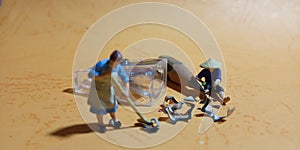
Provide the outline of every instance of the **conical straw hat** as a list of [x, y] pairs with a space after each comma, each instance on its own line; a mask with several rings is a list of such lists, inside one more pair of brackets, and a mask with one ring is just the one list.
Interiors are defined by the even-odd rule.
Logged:
[[209, 58], [208, 60], [201, 64], [200, 63], [200, 67], [205, 68], [220, 68], [222, 65], [223, 64], [217, 61], [212, 58]]

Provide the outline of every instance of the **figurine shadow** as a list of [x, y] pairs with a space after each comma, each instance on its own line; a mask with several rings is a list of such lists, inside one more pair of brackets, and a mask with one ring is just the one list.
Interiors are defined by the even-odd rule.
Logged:
[[62, 90], [62, 92], [70, 94], [75, 95], [86, 97], [88, 97], [88, 95], [84, 94], [76, 93], [74, 90], [74, 88], [69, 88]]
[[160, 117], [159, 116], [158, 121], [164, 122], [168, 122], [166, 121], [170, 118], [166, 117]]
[[[204, 116], [209, 117], [209, 116], [204, 113], [201, 113], [193, 115], [196, 117], [206, 117]], [[225, 122], [228, 121], [224, 118], [222, 119], [217, 122], [214, 122], [220, 124]]]
[[84, 134], [93, 132], [93, 129], [92, 128], [96, 129], [97, 125], [97, 123], [93, 123], [89, 124], [79, 124], [73, 125], [59, 129], [50, 133], [50, 135], [60, 137], [66, 137], [77, 134]]
[[204, 117], [206, 115], [203, 113], [198, 113], [200, 114], [196, 114], [193, 116], [198, 117]]
[[[51, 136], [62, 137], [67, 137], [78, 134], [86, 134], [94, 132], [97, 132], [98, 124], [96, 123], [91, 123], [87, 124], [79, 124], [73, 125], [59, 129], [50, 133]], [[141, 127], [143, 126], [139, 123], [135, 123], [135, 124], [131, 126], [123, 127], [116, 129], [107, 129], [107, 132], [114, 130], [119, 130], [132, 128]]]
[[68, 88], [61, 91], [69, 94], [75, 94], [74, 88]]
[[189, 122], [189, 119], [177, 119], [176, 122], [172, 122], [168, 117], [160, 117], [157, 119], [161, 122], [165, 122], [168, 123], [172, 125], [176, 125], [176, 123], [180, 121], [183, 122]]

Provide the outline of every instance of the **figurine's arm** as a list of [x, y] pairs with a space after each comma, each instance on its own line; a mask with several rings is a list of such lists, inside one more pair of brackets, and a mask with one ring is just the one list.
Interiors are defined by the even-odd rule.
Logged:
[[217, 72], [216, 79], [217, 80], [213, 81], [212, 86], [212, 88], [216, 89], [216, 87], [220, 84], [221, 80], [221, 71], [218, 67]]
[[222, 79], [216, 79], [213, 84], [218, 85], [220, 84], [221, 80]]
[[203, 76], [205, 79], [205, 70], [201, 70], [196, 77], [197, 80], [201, 82], [202, 82], [202, 81]]
[[103, 59], [105, 60], [102, 60], [97, 63], [93, 67], [89, 68], [89, 70], [88, 77], [91, 78], [98, 76], [99, 76], [108, 69], [107, 65], [105, 69], [105, 64], [110, 60], [106, 59]]
[[129, 95], [129, 79], [130, 81], [129, 77], [121, 65], [119, 65], [117, 66], [118, 74], [118, 75], [125, 84], [125, 90], [124, 93], [125, 91], [124, 95], [125, 93], [127, 98]]
[[124, 83], [125, 82], [129, 82], [130, 78], [129, 80], [129, 77], [122, 66], [120, 65], [118, 65], [117, 68], [118, 74]]

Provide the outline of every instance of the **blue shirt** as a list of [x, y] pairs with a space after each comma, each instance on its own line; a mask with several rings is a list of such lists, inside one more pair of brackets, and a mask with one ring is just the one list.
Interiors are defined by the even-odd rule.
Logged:
[[197, 76], [199, 80], [203, 77], [205, 78], [206, 85], [205, 86], [204, 85], [205, 89], [211, 89], [212, 81], [213, 83], [216, 79], [220, 79], [221, 81], [221, 70], [218, 68], [214, 69], [213, 72], [210, 72], [209, 69], [205, 69], [201, 70], [201, 71]]
[[[88, 76], [89, 78], [93, 78], [95, 76], [99, 76], [107, 72], [108, 71], [110, 66], [109, 65], [109, 58], [102, 60], [97, 63], [96, 65], [91, 68], [89, 73]], [[116, 72], [120, 78], [121, 78], [123, 82], [129, 82], [129, 78], [127, 74], [121, 65], [120, 64], [118, 65], [112, 69], [112, 72]]]

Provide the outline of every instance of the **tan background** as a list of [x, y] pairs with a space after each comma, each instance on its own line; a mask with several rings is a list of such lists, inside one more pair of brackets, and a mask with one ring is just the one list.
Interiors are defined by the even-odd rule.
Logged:
[[[174, 4], [192, 12], [208, 26], [220, 44], [226, 65], [227, 84], [226, 88], [227, 92], [233, 99], [230, 104], [237, 106], [237, 110], [226, 122], [213, 125], [208, 132], [201, 134], [197, 133], [201, 118], [195, 116], [183, 131], [168, 142], [150, 149], [167, 149], [171, 148], [180, 149], [299, 149], [300, 135], [299, 115], [300, 65], [299, 51], [300, 47], [300, 2], [295, 0], [255, 1], [198, 1], [158, 1]], [[72, 86], [72, 66], [75, 53], [80, 40], [89, 27], [102, 16], [122, 6], [135, 3], [141, 1], [107, 1], [85, 0], [28, 1], [4, 0], [0, 8], [0, 38], [1, 72], [0, 91], [1, 99], [0, 112], [1, 132], [0, 141], [1, 149], [91, 149], [125, 149], [108, 143], [89, 131], [81, 117], [72, 95], [62, 91]], [[108, 51], [116, 48], [123, 49], [136, 37], [120, 36], [115, 39], [119, 44], [110, 43], [104, 50]], [[193, 49], [194, 45], [172, 31], [164, 31], [171, 32], [177, 36], [166, 37], [175, 42], [184, 49]], [[54, 131], [65, 128], [70, 129], [66, 136], [55, 136], [51, 135]], [[138, 27], [148, 29], [137, 35], [147, 35], [152, 27]], [[193, 56], [192, 62], [196, 64], [202, 61]]]

